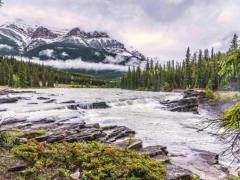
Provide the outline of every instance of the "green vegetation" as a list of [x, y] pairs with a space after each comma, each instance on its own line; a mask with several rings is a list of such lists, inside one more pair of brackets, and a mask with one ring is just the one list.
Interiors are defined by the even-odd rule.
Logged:
[[[4, 178], [9, 176], [13, 179], [25, 179], [31, 177], [30, 179], [71, 179], [70, 175], [78, 170], [80, 174], [81, 179], [129, 179], [133, 180], [142, 179], [157, 180], [164, 179], [166, 172], [164, 167], [161, 162], [156, 161], [145, 155], [141, 155], [133, 151], [123, 150], [109, 145], [101, 144], [96, 142], [88, 143], [67, 143], [67, 142], [51, 144], [39, 143], [34, 141], [28, 140], [26, 144], [16, 144], [10, 148], [10, 151], [5, 149], [0, 144], [0, 159], [2, 163], [0, 166], [0, 177]], [[16, 172], [8, 172], [8, 169], [18, 163], [27, 164], [23, 170]], [[35, 133], [45, 133], [42, 131], [36, 131]], [[5, 137], [3, 140], [0, 136], [1, 141], [5, 141]], [[9, 143], [8, 139], [4, 144]], [[18, 139], [18, 136], [14, 137]], [[35, 134], [33, 133], [27, 133], [30, 134]]]
[[224, 112], [224, 116], [223, 121], [224, 127], [229, 128], [229, 127], [232, 128], [237, 129], [235, 130], [240, 131], [240, 102], [239, 102], [234, 106], [225, 110]]
[[212, 90], [216, 90], [220, 87], [229, 86], [230, 82], [236, 89], [240, 89], [240, 50], [238, 44], [238, 39], [237, 35], [234, 35], [229, 51], [226, 53], [220, 53], [222, 52], [215, 53], [212, 48], [211, 53], [207, 49], [203, 51], [195, 52], [191, 57], [190, 48], [187, 49], [186, 57], [182, 63], [176, 63], [174, 60], [170, 61], [163, 65], [157, 64], [159, 63], [154, 64], [152, 60], [147, 62], [144, 70], [139, 67], [135, 68], [129, 68], [128, 73], [121, 78], [120, 87], [124, 89], [141, 90], [149, 90], [154, 91], [165, 90], [169, 90], [177, 88], [187, 89], [190, 88], [207, 88]]
[[14, 132], [10, 132], [0, 131], [0, 147], [11, 148], [15, 146], [20, 144], [20, 142], [18, 138], [17, 138], [15, 133]]
[[225, 179], [227, 180], [240, 180], [240, 171], [237, 176], [229, 177]]
[[17, 88], [19, 87], [23, 88], [34, 87], [53, 87], [57, 84], [70, 84], [88, 86], [88, 87], [95, 86], [99, 87], [109, 85], [108, 81], [101, 80], [89, 75], [75, 73], [65, 72], [53, 69], [42, 65], [36, 64], [29, 62], [17, 61], [16, 59], [12, 58], [0, 57], [0, 86], [8, 85], [9, 87], [13, 87]]

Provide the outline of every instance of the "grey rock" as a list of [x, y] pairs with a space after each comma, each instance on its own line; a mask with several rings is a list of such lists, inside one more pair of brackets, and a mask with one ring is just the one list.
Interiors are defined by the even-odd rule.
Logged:
[[126, 140], [118, 141], [116, 142], [111, 145], [117, 146], [124, 149], [133, 150], [137, 151], [141, 149], [142, 147], [142, 142], [143, 144], [142, 140], [138, 139], [124, 139]]
[[160, 155], [166, 155], [168, 154], [167, 147], [159, 145], [155, 145], [157, 146], [149, 146], [144, 148], [139, 151], [141, 154], [145, 154], [151, 156], [149, 157], [154, 157]]
[[0, 104], [3, 104], [14, 103], [18, 102], [18, 98], [0, 98]]
[[8, 170], [8, 172], [14, 172], [21, 171], [27, 168], [28, 166], [28, 164], [23, 162], [22, 163], [18, 163], [12, 167], [11, 166]]
[[45, 97], [39, 97], [36, 99], [41, 100], [49, 100], [51, 98]]
[[167, 173], [167, 177], [164, 179], [169, 180], [192, 180], [194, 179], [192, 178], [197, 176], [191, 172], [192, 171], [187, 170], [175, 165], [169, 164], [167, 164], [165, 165]]
[[73, 100], [69, 100], [71, 101], [66, 101], [60, 103], [62, 104], [70, 104], [77, 103]]
[[43, 102], [46, 104], [52, 103], [56, 102], [56, 99], [52, 99], [48, 101]]
[[6, 120], [1, 123], [2, 127], [4, 125], [10, 125], [18, 123], [21, 123], [26, 121], [26, 119], [17, 119], [14, 118]]

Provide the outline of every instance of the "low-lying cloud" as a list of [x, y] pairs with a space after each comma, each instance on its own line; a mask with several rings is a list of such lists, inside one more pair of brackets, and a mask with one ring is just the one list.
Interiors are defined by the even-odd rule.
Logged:
[[93, 63], [82, 61], [81, 59], [77, 59], [65, 60], [66, 61], [60, 60], [48, 60], [42, 61], [37, 58], [32, 59], [16, 57], [17, 60], [21, 60], [26, 62], [30, 61], [37, 64], [42, 64], [46, 66], [50, 66], [57, 69], [76, 69], [88, 70], [101, 71], [105, 70], [120, 71], [124, 72], [128, 70], [128, 68], [127, 66], [111, 64], [97, 63]]
[[6, 50], [10, 51], [14, 48], [10, 46], [5, 44], [0, 44], [0, 49], [5, 50]]

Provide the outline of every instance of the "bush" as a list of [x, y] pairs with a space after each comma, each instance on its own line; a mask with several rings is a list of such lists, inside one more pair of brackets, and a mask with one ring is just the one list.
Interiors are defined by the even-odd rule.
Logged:
[[4, 132], [0, 132], [0, 146], [8, 148], [11, 148], [17, 145], [19, 145], [19, 141], [15, 134], [16, 133], [11, 132], [7, 132], [3, 131]]
[[240, 130], [240, 103], [239, 101], [236, 105], [224, 111], [224, 116], [223, 121], [224, 125], [227, 129], [227, 127], [233, 128], [239, 130]]
[[24, 176], [39, 177], [40, 173], [42, 177], [49, 179], [59, 177], [69, 177], [72, 172], [79, 168], [80, 169], [81, 179], [145, 179], [153, 180], [155, 179], [159, 180], [164, 178], [166, 174], [165, 170], [161, 162], [156, 161], [147, 156], [141, 155], [133, 151], [128, 151], [107, 145], [93, 142], [89, 144], [85, 143], [63, 143], [49, 144], [45, 145], [37, 142], [33, 142], [21, 145], [12, 149], [15, 156], [28, 162], [30, 166], [29, 168], [22, 172]]

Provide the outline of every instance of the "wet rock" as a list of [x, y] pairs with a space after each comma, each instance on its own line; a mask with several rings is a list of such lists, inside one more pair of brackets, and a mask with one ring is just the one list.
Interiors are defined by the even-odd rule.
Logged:
[[18, 163], [12, 167], [8, 169], [8, 172], [14, 172], [21, 171], [27, 168], [28, 166], [28, 164], [23, 162], [22, 163]]
[[167, 164], [165, 165], [167, 173], [167, 177], [164, 179], [169, 180], [193, 180], [194, 176], [195, 177], [197, 176], [191, 172], [192, 171], [187, 170], [175, 165], [171, 164]]
[[6, 125], [10, 125], [18, 123], [21, 123], [26, 121], [26, 119], [22, 118], [24, 119], [19, 119], [11, 118], [13, 119], [8, 119], [2, 122], [1, 124], [2, 126]]
[[41, 100], [49, 100], [51, 98], [45, 97], [39, 97], [36, 99]]
[[6, 109], [5, 107], [4, 109], [0, 109], [0, 112], [4, 112], [8, 110]]
[[168, 156], [166, 155], [158, 155], [154, 157], [154, 159], [161, 162], [167, 164], [165, 163], [170, 163], [170, 160]]
[[34, 121], [35, 124], [46, 124], [53, 123], [57, 120], [53, 119], [51, 119], [51, 117], [49, 118], [45, 118]]
[[95, 103], [84, 105], [80, 105], [78, 106], [82, 109], [103, 109], [110, 108], [110, 106], [108, 106], [106, 102], [95, 102]]
[[167, 110], [175, 112], [191, 112], [198, 113], [199, 101], [199, 93], [195, 91], [189, 90], [190, 91], [185, 91], [182, 99], [178, 100], [171, 101], [167, 101], [159, 102], [162, 104], [166, 107]]
[[187, 169], [196, 174], [202, 179], [207, 180], [216, 180], [225, 179], [228, 175], [229, 177], [229, 173], [228, 169], [221, 165], [218, 161], [218, 154], [207, 151], [195, 149], [192, 149], [192, 152], [185, 157], [171, 157], [171, 161], [175, 164], [182, 167], [182, 168]]
[[135, 131], [131, 130], [131, 129], [124, 126], [117, 126], [117, 127], [111, 130], [110, 133], [109, 132], [106, 138], [107, 142], [111, 142], [109, 143], [117, 141], [119, 139], [126, 137], [133, 136], [131, 135], [135, 134]]
[[83, 127], [84, 128], [93, 128], [100, 129], [100, 124], [98, 123], [94, 123], [96, 124], [88, 124]]
[[104, 130], [111, 130], [117, 127], [116, 125], [111, 125], [113, 126], [105, 126], [101, 128]]
[[215, 153], [207, 151], [195, 149], [192, 149], [193, 151], [198, 153], [199, 158], [200, 158], [202, 159], [210, 165], [214, 165], [219, 163], [219, 155]]
[[70, 104], [77, 103], [73, 100], [69, 101], [65, 101], [60, 103], [61, 104]]
[[46, 104], [52, 103], [56, 102], [56, 99], [52, 99], [48, 101], [43, 102]]
[[142, 142], [143, 144], [142, 140], [138, 139], [128, 139], [120, 141], [119, 141], [112, 144], [112, 145], [120, 147], [124, 149], [133, 150], [137, 151], [141, 149], [142, 147]]
[[9, 89], [3, 89], [5, 90], [0, 90], [0, 95], [16, 94], [20, 94], [23, 93], [21, 94], [26, 93], [37, 93], [34, 91], [17, 91]]
[[82, 109], [104, 109], [109, 108], [111, 107], [107, 105], [106, 102], [94, 102], [96, 103], [86, 104], [76, 104], [67, 106], [68, 109], [74, 110], [78, 110], [79, 108]]
[[157, 146], [149, 146], [144, 148], [139, 151], [141, 154], [145, 154], [150, 156], [151, 157], [155, 157], [159, 155], [166, 155], [168, 154], [167, 147], [159, 145], [155, 145]]
[[32, 102], [27, 104], [31, 105], [37, 105], [39, 103], [35, 102]]
[[200, 92], [192, 90], [188, 90], [184, 91], [184, 96], [182, 97], [186, 98], [193, 97], [198, 97], [200, 94]]
[[79, 106], [77, 105], [70, 105], [66, 107], [69, 109], [72, 110], [78, 110]]
[[9, 98], [0, 98], [0, 104], [14, 103], [18, 102], [18, 98], [13, 98], [7, 97]]

